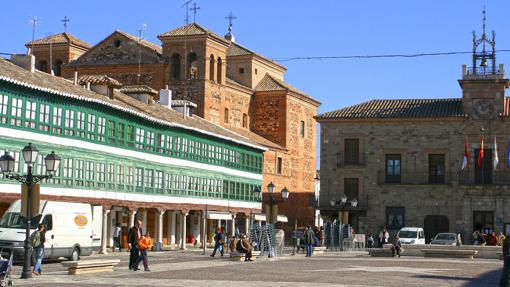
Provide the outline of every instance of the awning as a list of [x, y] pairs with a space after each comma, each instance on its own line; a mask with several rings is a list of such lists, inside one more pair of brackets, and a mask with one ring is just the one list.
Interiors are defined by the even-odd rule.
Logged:
[[222, 220], [232, 220], [232, 216], [230, 213], [224, 212], [207, 212], [207, 219]]
[[[255, 214], [254, 216], [254, 220], [259, 221], [266, 221], [266, 214]], [[288, 218], [284, 215], [278, 215], [277, 218], [277, 222], [288, 222]]]

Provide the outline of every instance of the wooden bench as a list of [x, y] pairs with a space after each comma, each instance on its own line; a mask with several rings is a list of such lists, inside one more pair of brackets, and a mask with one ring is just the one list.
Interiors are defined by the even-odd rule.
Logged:
[[90, 273], [105, 272], [113, 272], [113, 268], [120, 263], [120, 260], [86, 260], [82, 261], [69, 261], [60, 263], [65, 267], [68, 268], [68, 275], [74, 275]]
[[325, 250], [326, 252], [326, 247], [324, 246], [316, 246], [318, 247], [313, 247], [313, 251], [312, 254], [320, 254], [324, 253]]
[[[236, 251], [234, 251], [230, 253], [230, 258], [234, 261], [244, 261], [245, 259], [245, 255], [244, 253], [240, 253]], [[251, 259], [254, 260], [256, 260], [259, 255], [260, 257], [261, 252], [259, 251], [252, 251], [252, 255]]]
[[424, 254], [424, 257], [429, 257], [450, 258], [468, 258], [473, 259], [476, 254], [478, 254], [478, 250], [461, 250], [441, 249], [423, 249], [419, 250]]
[[392, 257], [392, 252], [390, 248], [369, 248], [368, 251], [370, 256], [373, 257]]

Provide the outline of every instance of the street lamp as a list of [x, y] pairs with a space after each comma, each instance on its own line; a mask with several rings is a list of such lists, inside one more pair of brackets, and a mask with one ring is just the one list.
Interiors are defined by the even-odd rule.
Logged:
[[[270, 216], [269, 223], [273, 225], [273, 213], [274, 197], [276, 185], [271, 182], [267, 185], [267, 188], [269, 196], [269, 200]], [[285, 186], [281, 191], [281, 198], [284, 200], [288, 199], [289, 195], [289, 191]], [[255, 197], [261, 199], [263, 202], [262, 194], [261, 190], [257, 187], [253, 190], [253, 192]]]
[[0, 158], [0, 168], [6, 179], [15, 180], [23, 184], [26, 184], [28, 192], [27, 194], [26, 211], [26, 235], [24, 243], [24, 263], [21, 278], [23, 279], [27, 279], [32, 277], [31, 269], [30, 265], [31, 261], [30, 247], [31, 247], [30, 241], [31, 213], [31, 200], [32, 186], [44, 179], [52, 178], [52, 173], [58, 170], [60, 162], [60, 157], [53, 152], [44, 158], [47, 174], [45, 175], [33, 175], [32, 170], [32, 166], [36, 161], [38, 153], [38, 149], [30, 143], [23, 148], [22, 152], [25, 163], [27, 164], [28, 170], [26, 175], [14, 174], [15, 159], [6, 152]]

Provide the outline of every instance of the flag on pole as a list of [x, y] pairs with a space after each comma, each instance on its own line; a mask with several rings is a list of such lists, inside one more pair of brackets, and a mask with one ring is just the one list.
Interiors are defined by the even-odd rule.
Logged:
[[468, 155], [469, 157], [468, 151], [468, 147], [467, 136], [465, 139], [465, 148], [463, 160], [461, 168], [461, 170], [464, 170], [468, 165]]
[[494, 148], [493, 163], [493, 167], [495, 171], [497, 168], [497, 166], [499, 162], [499, 160], [497, 148], [496, 135], [494, 138]]
[[483, 138], [483, 136], [482, 134], [481, 138], [479, 150], [477, 161], [477, 165], [480, 167], [482, 167], [484, 156]]

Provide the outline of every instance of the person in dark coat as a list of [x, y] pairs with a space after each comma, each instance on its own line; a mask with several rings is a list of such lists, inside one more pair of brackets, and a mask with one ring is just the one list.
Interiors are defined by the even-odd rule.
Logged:
[[240, 241], [239, 239], [236, 246], [236, 250], [237, 252], [245, 254], [245, 261], [252, 261], [251, 256], [252, 258], [252, 246], [251, 242], [247, 239], [245, 235], [242, 235]]
[[139, 264], [133, 264], [138, 261], [137, 260], [140, 255], [140, 251], [138, 245], [138, 243], [143, 233], [141, 226], [141, 220], [137, 219], [135, 222], [134, 226], [129, 229], [128, 236], [128, 247], [130, 250], [129, 269], [139, 270], [138, 265]]
[[[214, 238], [215, 244], [213, 252], [210, 256], [210, 257], [214, 257], [218, 248], [223, 245], [224, 241], [222, 229], [220, 228], [219, 227], [217, 233]], [[220, 251], [221, 256], [225, 255], [224, 254], [223, 246]]]
[[401, 247], [402, 247], [401, 242], [399, 236], [396, 236], [392, 246], [391, 248], [392, 252], [392, 257], [395, 257], [395, 252], [400, 259]]

